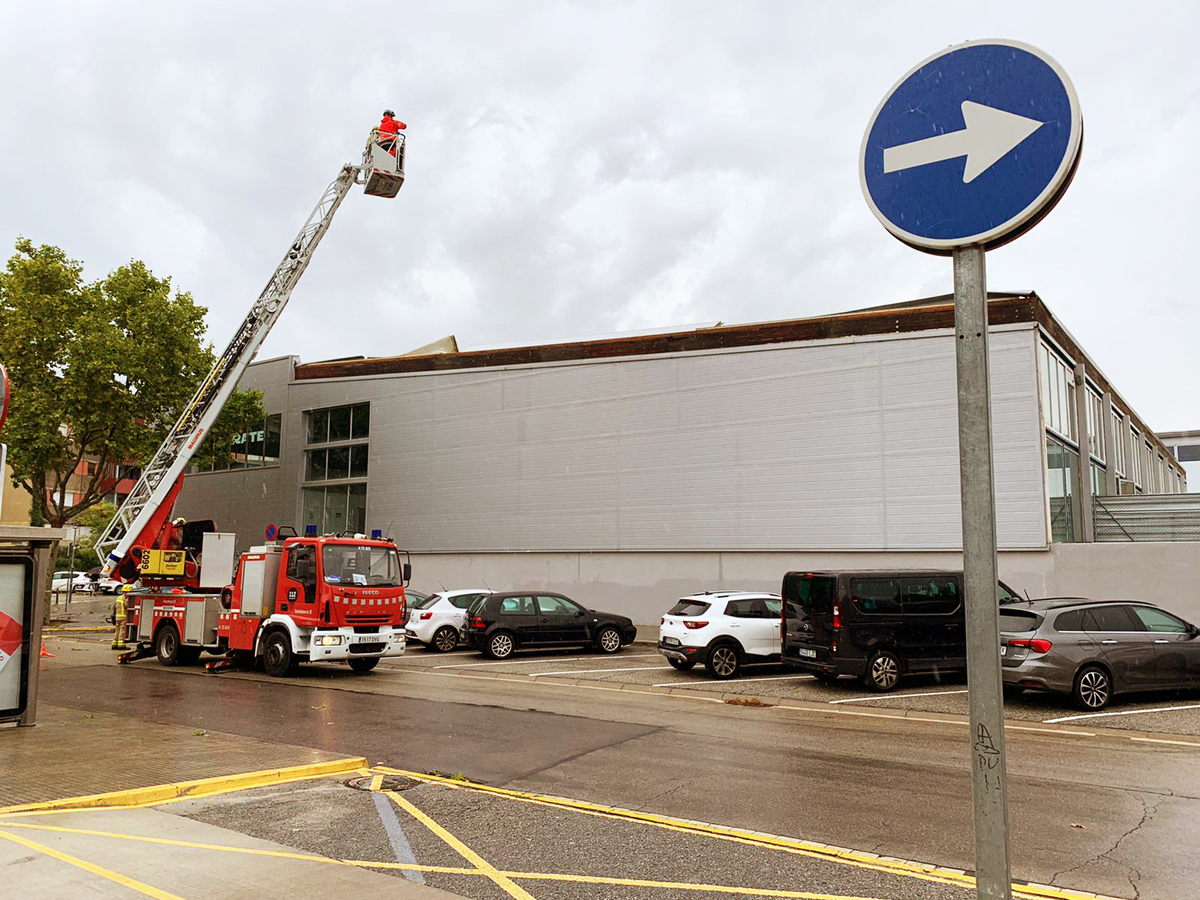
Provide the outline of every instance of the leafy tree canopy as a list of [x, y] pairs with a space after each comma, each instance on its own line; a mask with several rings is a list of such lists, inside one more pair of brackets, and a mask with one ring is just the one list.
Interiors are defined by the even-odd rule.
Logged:
[[[197, 305], [188, 292], [171, 292], [170, 278], [157, 278], [141, 261], [132, 261], [92, 284], [84, 282], [81, 262], [68, 258], [60, 248], [20, 239], [0, 278], [0, 359], [8, 369], [12, 384], [10, 415], [3, 434], [15, 482], [32, 495], [34, 521], [60, 526], [99, 502], [113, 487], [115, 466], [148, 463], [214, 360], [211, 346], [203, 342], [205, 308]], [[261, 394], [229, 404], [232, 413], [247, 420], [262, 416]], [[73, 490], [71, 503], [65, 503], [70, 476], [83, 472], [83, 487]], [[224, 413], [215, 429], [227, 433], [238, 430]], [[96, 465], [80, 467], [85, 460]]]

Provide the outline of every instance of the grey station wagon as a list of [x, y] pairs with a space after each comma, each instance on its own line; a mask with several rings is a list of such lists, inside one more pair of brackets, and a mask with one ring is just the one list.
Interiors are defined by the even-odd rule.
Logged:
[[1100, 601], [1071, 598], [1028, 601], [1005, 605], [1000, 609], [1002, 676], [1005, 688], [1010, 694], [1027, 688], [1070, 694], [1081, 708], [1095, 712], [1105, 707], [1115, 693], [1200, 687], [1200, 628], [1153, 604], [1135, 601]]

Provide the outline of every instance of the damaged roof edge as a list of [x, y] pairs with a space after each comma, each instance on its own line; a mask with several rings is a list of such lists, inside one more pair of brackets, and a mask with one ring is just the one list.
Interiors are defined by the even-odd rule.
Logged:
[[[904, 304], [809, 318], [707, 328], [698, 330], [609, 338], [599, 340], [414, 356], [379, 357], [355, 360], [334, 360], [298, 365], [294, 371], [297, 380], [353, 377], [591, 359], [614, 358], [750, 346], [953, 328], [953, 301], [950, 295]], [[1039, 308], [1045, 309], [1035, 293], [1017, 294], [989, 293], [989, 319], [994, 325], [1038, 321]]]

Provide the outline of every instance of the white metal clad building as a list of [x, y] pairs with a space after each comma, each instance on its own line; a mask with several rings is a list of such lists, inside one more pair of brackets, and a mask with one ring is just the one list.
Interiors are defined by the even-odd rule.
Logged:
[[[216, 518], [219, 529], [237, 531], [240, 548], [258, 540], [267, 521], [327, 531], [383, 529], [414, 554], [415, 587], [552, 588], [649, 623], [682, 592], [727, 587], [775, 588], [786, 569], [820, 564], [955, 567], [960, 530], [954, 338], [945, 298], [905, 308], [782, 323], [540, 348], [300, 365], [292, 356], [253, 364], [240, 386], [263, 390], [271, 419], [234, 446], [229, 469], [190, 473], [177, 508], [183, 516]], [[1104, 482], [1105, 450], [1093, 440], [1082, 464], [1076, 437], [1074, 473], [1047, 465], [1072, 454], [1071, 431], [1055, 418], [1066, 407], [1044, 360], [1047, 343], [1072, 366], [1083, 365], [1092, 391], [1152, 440], [1073, 345], [1035, 295], [1006, 295], [994, 301], [990, 336], [998, 537], [1001, 550], [1046, 554], [1053, 540], [1063, 540], [1063, 516], [1080, 520], [1081, 487]]]

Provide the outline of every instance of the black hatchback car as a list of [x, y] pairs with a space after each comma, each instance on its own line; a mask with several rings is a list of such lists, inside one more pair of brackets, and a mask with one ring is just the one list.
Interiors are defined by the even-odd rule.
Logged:
[[550, 592], [511, 592], [492, 594], [480, 598], [469, 610], [465, 632], [466, 641], [493, 659], [506, 659], [520, 647], [591, 646], [604, 653], [615, 653], [636, 638], [636, 627], [628, 617], [587, 609], [564, 595]]

